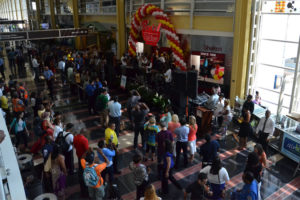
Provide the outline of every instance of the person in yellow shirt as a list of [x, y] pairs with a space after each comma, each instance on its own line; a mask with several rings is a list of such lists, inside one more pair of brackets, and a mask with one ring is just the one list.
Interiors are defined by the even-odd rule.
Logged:
[[116, 154], [113, 159], [113, 163], [114, 173], [117, 174], [121, 174], [121, 170], [120, 172], [117, 168], [118, 162], [118, 149], [117, 151], [118, 143], [118, 139], [117, 135], [115, 131], [116, 126], [115, 123], [109, 122], [108, 126], [105, 131], [105, 143], [108, 145], [112, 144], [116, 150]]
[[10, 113], [8, 105], [8, 99], [4, 93], [0, 98], [0, 104], [2, 109], [6, 114], [6, 118], [5, 118], [7, 122], [10, 122]]

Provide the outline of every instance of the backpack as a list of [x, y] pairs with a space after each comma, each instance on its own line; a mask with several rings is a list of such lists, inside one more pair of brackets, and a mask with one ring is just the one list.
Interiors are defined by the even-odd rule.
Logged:
[[100, 178], [98, 176], [95, 170], [95, 167], [98, 165], [94, 165], [93, 167], [86, 166], [86, 168], [84, 170], [83, 174], [83, 178], [84, 182], [87, 187], [95, 187], [98, 183]]
[[39, 137], [44, 135], [46, 131], [43, 130], [42, 125], [42, 120], [38, 117], [36, 117], [33, 122], [33, 130], [35, 135]]
[[62, 152], [63, 153], [69, 152], [68, 151], [70, 146], [71, 145], [66, 142], [66, 137], [72, 133], [67, 133], [64, 137], [63, 135], [63, 131], [62, 131], [60, 132], [59, 133], [55, 141], [55, 142], [59, 147], [59, 148]]
[[149, 137], [154, 136], [157, 134], [155, 130], [153, 129], [149, 129], [148, 124], [146, 128], [144, 131], [144, 133], [145, 137], [148, 141]]

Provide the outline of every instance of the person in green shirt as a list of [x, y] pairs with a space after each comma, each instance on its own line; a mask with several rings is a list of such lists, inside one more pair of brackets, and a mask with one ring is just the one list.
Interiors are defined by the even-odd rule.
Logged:
[[103, 88], [100, 95], [98, 97], [97, 95], [96, 103], [96, 107], [98, 112], [100, 116], [100, 124], [105, 127], [108, 123], [108, 118], [107, 105], [108, 103], [107, 90]]

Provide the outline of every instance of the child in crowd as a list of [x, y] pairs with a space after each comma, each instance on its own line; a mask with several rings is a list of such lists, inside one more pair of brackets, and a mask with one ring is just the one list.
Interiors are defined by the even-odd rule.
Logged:
[[144, 133], [147, 137], [147, 141], [146, 152], [145, 159], [148, 159], [148, 154], [150, 151], [151, 149], [151, 159], [153, 162], [154, 158], [156, 143], [156, 136], [160, 130], [159, 131], [159, 127], [156, 124], [156, 122], [155, 117], [151, 117], [148, 122], [144, 125], [144, 129], [145, 131]]

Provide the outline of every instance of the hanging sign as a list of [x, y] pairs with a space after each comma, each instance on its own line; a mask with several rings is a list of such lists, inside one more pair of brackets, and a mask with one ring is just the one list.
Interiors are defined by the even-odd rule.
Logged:
[[146, 43], [147, 44], [152, 46], [156, 46], [160, 38], [160, 31], [161, 23], [159, 23], [159, 25], [157, 27], [153, 25], [152, 26], [148, 25], [149, 21], [148, 20], [144, 20], [142, 23], [142, 34], [143, 38]]
[[126, 85], [127, 77], [123, 75], [121, 77], [120, 87], [124, 89], [126, 88]]

